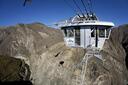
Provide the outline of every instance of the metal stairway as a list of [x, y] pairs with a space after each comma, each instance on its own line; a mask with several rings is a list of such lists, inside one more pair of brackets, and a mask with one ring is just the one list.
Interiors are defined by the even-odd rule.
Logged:
[[102, 56], [100, 54], [100, 50], [96, 48], [94, 48], [90, 47], [92, 48], [87, 48], [87, 51], [85, 55], [80, 63], [79, 67], [80, 65], [82, 67], [80, 76], [77, 76], [76, 80], [76, 84], [74, 85], [87, 85], [85, 77], [87, 72], [86, 73], [87, 69], [88, 61], [91, 57], [96, 57], [102, 60]]

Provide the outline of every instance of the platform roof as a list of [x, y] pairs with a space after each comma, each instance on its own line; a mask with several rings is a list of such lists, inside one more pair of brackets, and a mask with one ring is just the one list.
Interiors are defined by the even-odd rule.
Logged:
[[68, 23], [64, 23], [60, 26], [61, 28], [65, 27], [76, 26], [108, 26], [113, 27], [114, 25], [114, 23], [110, 22], [103, 21], [99, 21], [89, 20], [91, 21], [78, 22]]

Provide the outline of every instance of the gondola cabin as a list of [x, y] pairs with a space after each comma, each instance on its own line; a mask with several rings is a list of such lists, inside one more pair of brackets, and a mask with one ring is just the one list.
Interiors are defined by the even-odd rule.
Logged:
[[63, 23], [60, 27], [63, 32], [64, 36], [64, 40], [67, 46], [72, 47], [84, 47], [82, 48], [93, 47], [102, 48], [102, 47], [104, 43], [106, 38], [107, 39], [109, 36], [111, 27], [112, 27], [115, 25], [111, 22], [107, 22], [99, 21], [94, 19], [88, 20], [84, 18], [81, 19], [77, 16], [75, 16], [72, 20], [68, 21], [65, 21], [65, 23]]

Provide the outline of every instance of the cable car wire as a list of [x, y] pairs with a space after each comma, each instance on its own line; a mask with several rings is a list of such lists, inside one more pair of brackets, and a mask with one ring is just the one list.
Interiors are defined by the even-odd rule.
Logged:
[[81, 9], [75, 0], [73, 0], [73, 1], [75, 5], [79, 10], [83, 16], [84, 16], [84, 15]]
[[93, 0], [88, 0], [87, 2], [90, 14], [94, 13], [93, 12], [92, 1]]
[[85, 11], [88, 15], [88, 11], [86, 5], [85, 5], [83, 0], [81, 0], [82, 3], [85, 9]]
[[69, 4], [67, 0], [63, 0], [71, 10], [73, 10], [79, 17], [79, 11], [78, 10], [74, 9], [74, 7]]
[[90, 0], [91, 5], [90, 3], [91, 7], [91, 10], [94, 12], [92, 0]]

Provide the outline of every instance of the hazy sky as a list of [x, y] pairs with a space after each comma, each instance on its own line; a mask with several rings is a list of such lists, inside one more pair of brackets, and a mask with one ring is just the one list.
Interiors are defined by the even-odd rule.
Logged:
[[[32, 0], [32, 4], [25, 7], [22, 6], [24, 0], [0, 0], [0, 26], [13, 25], [17, 24], [18, 23], [23, 23], [40, 22], [49, 25], [51, 25], [56, 22], [58, 21], [67, 19], [75, 15], [74, 11], [63, 1], [65, 0]], [[117, 25], [115, 26], [128, 23], [128, 0], [92, 0], [93, 4], [93, 7], [94, 11], [99, 18], [100, 20], [107, 21], [111, 21], [115, 23]], [[72, 0], [67, 0], [71, 6], [75, 8], [75, 6]], [[79, 4], [82, 9], [84, 9], [81, 3], [80, 4], [80, 0], [76, 0], [78, 4]], [[86, 1], [88, 0], [83, 0]]]

